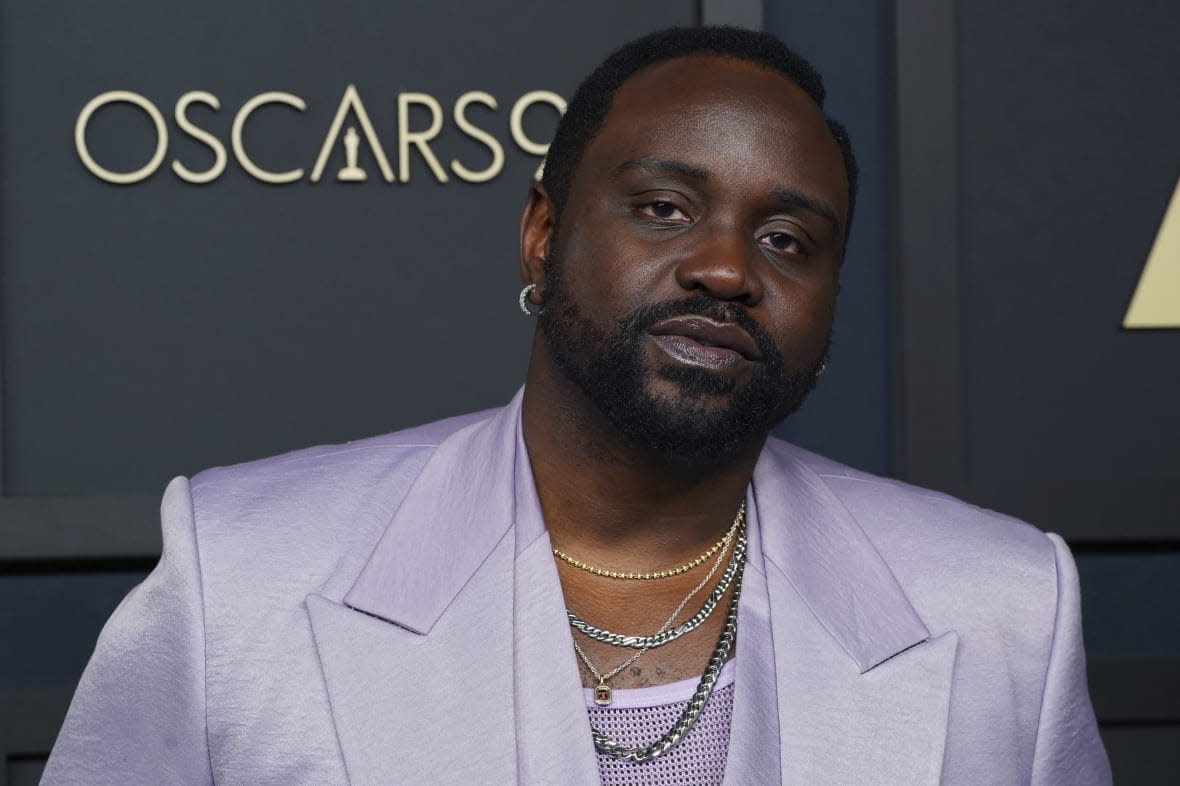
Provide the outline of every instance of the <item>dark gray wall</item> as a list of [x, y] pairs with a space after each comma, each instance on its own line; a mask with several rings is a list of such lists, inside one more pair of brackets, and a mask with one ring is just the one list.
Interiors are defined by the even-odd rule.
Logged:
[[1180, 331], [1126, 331], [1120, 325], [1180, 173], [1180, 49], [1177, 5], [1146, 0], [1121, 4], [1116, 13], [1104, 2], [997, 3], [961, 1], [959, 49], [961, 220], [966, 365], [965, 402], [969, 484], [974, 498], [1086, 540], [1180, 538], [1180, 416], [1176, 394], [1180, 384]]

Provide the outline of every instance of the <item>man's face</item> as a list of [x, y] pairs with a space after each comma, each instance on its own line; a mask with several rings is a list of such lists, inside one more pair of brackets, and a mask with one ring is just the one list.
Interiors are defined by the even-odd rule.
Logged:
[[542, 328], [557, 365], [625, 435], [659, 455], [686, 465], [721, 464], [760, 442], [768, 431], [802, 403], [826, 354], [843, 245], [848, 195], [842, 156], [817, 105], [783, 75], [746, 62], [710, 56], [695, 56], [658, 63], [636, 74], [618, 90], [607, 119], [580, 161], [548, 260]]

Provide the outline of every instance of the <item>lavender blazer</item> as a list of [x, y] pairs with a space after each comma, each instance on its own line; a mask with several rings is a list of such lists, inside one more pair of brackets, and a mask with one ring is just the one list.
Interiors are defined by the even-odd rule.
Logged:
[[[342, 446], [316, 448], [173, 481], [163, 501], [164, 557], [151, 575], [124, 600], [103, 631], [45, 771], [45, 784], [418, 784], [595, 784], [599, 778], [562, 598], [520, 433], [520, 395], [507, 407]], [[737, 784], [1108, 784], [1111, 777], [1086, 690], [1076, 572], [1063, 541], [1007, 517], [845, 467], [772, 439], [757, 464], [749, 497], [749, 563], [740, 607], [734, 712], [726, 781]]]

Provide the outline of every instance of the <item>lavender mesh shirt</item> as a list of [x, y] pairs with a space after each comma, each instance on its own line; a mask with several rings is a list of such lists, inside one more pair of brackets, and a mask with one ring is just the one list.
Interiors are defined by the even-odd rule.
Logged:
[[[729, 744], [734, 690], [734, 660], [730, 659], [723, 667], [712, 695], [688, 735], [675, 747], [663, 756], [645, 763], [635, 763], [598, 753], [598, 764], [602, 786], [672, 786], [680, 784], [696, 786], [719, 786], [723, 780]], [[612, 705], [602, 707], [595, 704], [591, 688], [583, 690], [591, 725], [613, 739], [629, 747], [646, 746], [667, 732], [679, 717], [698, 685], [699, 678], [694, 678], [651, 688], [614, 690]]]

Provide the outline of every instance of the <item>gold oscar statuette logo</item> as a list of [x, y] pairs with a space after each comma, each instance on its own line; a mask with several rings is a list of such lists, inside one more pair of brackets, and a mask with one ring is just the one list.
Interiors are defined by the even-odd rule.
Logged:
[[346, 165], [337, 172], [337, 180], [344, 182], [364, 182], [367, 178], [367, 172], [357, 165], [359, 148], [360, 138], [354, 127], [349, 126], [342, 140], [345, 148]]
[[1177, 185], [1166, 211], [1123, 322], [1123, 327], [1127, 329], [1180, 329], [1180, 180]]

